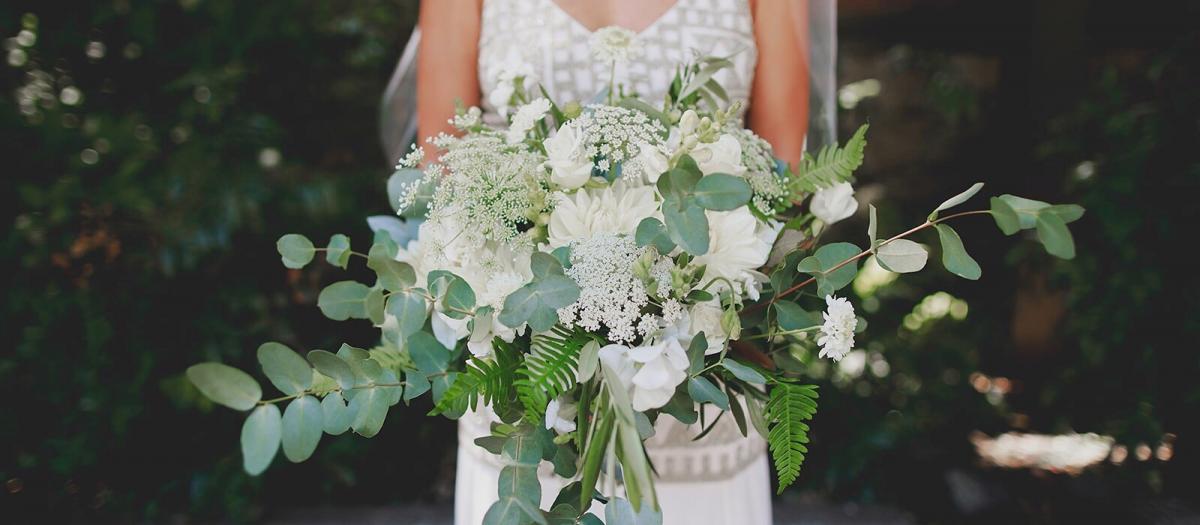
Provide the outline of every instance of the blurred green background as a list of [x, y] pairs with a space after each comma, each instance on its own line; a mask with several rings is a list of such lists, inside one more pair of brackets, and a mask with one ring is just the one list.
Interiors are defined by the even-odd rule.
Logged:
[[[326, 439], [312, 460], [298, 466], [280, 460], [260, 479], [243, 475], [237, 450], [238, 415], [205, 402], [181, 377], [187, 364], [212, 359], [252, 369], [254, 347], [269, 339], [306, 349], [373, 344], [370, 326], [327, 321], [315, 307], [315, 293], [336, 276], [327, 264], [290, 272], [280, 265], [273, 244], [280, 234], [299, 231], [319, 240], [341, 231], [366, 244], [365, 216], [388, 212], [383, 183], [390, 170], [377, 139], [378, 100], [417, 16], [413, 1], [47, 0], [5, 2], [0, 8], [4, 63], [0, 65], [0, 272], [3, 288], [0, 340], [0, 522], [257, 521], [294, 507], [447, 504], [453, 494], [454, 423], [424, 417], [427, 407], [396, 408], [379, 437]], [[985, 219], [959, 227], [985, 272], [984, 281], [967, 283], [938, 270], [900, 278], [864, 271], [853, 298], [871, 321], [858, 353], [839, 364], [813, 363], [813, 380], [824, 385], [812, 456], [785, 501], [814, 497], [831, 502], [895, 507], [918, 522], [1070, 522], [1085, 516], [1140, 522], [1195, 513], [1200, 416], [1200, 282], [1191, 254], [1200, 184], [1200, 2], [1095, 3], [1078, 0], [1004, 2], [859, 0], [840, 2], [840, 118], [843, 135], [868, 119], [873, 126], [859, 196], [879, 206], [884, 232], [916, 223], [943, 198], [981, 180], [995, 194], [1008, 192], [1088, 207], [1075, 230], [1080, 256], [1070, 263], [1049, 259], [1031, 242], [1002, 238]], [[978, 455], [971, 439], [1013, 431], [1052, 434], [1094, 432], [1115, 438], [1109, 458], [1078, 473], [994, 466]], [[862, 243], [866, 224], [859, 218], [839, 225], [831, 236]]]

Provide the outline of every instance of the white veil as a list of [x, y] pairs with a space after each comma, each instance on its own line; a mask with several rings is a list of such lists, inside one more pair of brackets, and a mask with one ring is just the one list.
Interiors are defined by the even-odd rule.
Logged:
[[[809, 132], [806, 143], [807, 148], [814, 151], [825, 145], [836, 142], [836, 71], [837, 25], [835, 0], [807, 0], [808, 8], [809, 68], [811, 81], [809, 104]], [[420, 30], [415, 28], [383, 95], [381, 107], [380, 124], [381, 141], [387, 158], [394, 161], [400, 158], [415, 138], [416, 130], [416, 57], [421, 35]], [[787, 0], [798, 2], [806, 0]]]

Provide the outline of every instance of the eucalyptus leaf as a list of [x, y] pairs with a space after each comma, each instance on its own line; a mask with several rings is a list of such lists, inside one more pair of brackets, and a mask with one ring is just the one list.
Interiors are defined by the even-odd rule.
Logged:
[[720, 362], [722, 366], [740, 380], [753, 384], [766, 384], [767, 380], [757, 371], [750, 367], [731, 359], [727, 358]]
[[1047, 209], [1038, 215], [1036, 225], [1038, 238], [1050, 254], [1063, 259], [1072, 259], [1075, 255], [1075, 245], [1071, 234], [1064, 221], [1058, 214], [1051, 212]]
[[412, 292], [397, 292], [387, 298], [385, 310], [387, 314], [395, 318], [398, 323], [398, 328], [402, 338], [406, 338], [420, 331], [424, 326], [428, 317], [428, 306], [424, 297], [413, 290]]
[[693, 197], [699, 206], [708, 210], [725, 211], [733, 210], [746, 204], [753, 194], [750, 185], [744, 178], [722, 173], [714, 173], [701, 178], [695, 185]]
[[398, 291], [407, 290], [416, 283], [416, 273], [409, 264], [395, 260], [385, 253], [386, 249], [381, 247], [377, 249], [373, 247], [371, 252], [368, 256], [367, 266], [376, 273], [379, 284], [388, 291]]
[[600, 347], [599, 343], [594, 340], [589, 340], [580, 351], [577, 379], [580, 383], [586, 382], [592, 378], [599, 364], [598, 354]]
[[708, 252], [710, 240], [708, 219], [703, 208], [686, 201], [682, 209], [665, 202], [663, 208], [663, 213], [667, 230], [670, 240], [690, 254], [698, 256]]
[[264, 471], [270, 464], [279, 448], [282, 434], [281, 414], [278, 408], [272, 404], [266, 404], [259, 407], [252, 412], [243, 424], [240, 440], [243, 457], [243, 467], [248, 474], [256, 476]]
[[220, 363], [210, 362], [193, 365], [187, 369], [186, 375], [191, 382], [202, 394], [215, 403], [240, 411], [251, 410], [262, 398], [262, 392], [260, 386], [251, 376], [240, 370]]
[[1037, 215], [1039, 211], [1050, 206], [1050, 204], [1045, 202], [1025, 198], [1007, 194], [998, 197], [1003, 201], [1017, 214], [1021, 229], [1031, 229], [1035, 228]]
[[982, 189], [984, 185], [983, 183], [974, 183], [971, 187], [959, 194], [945, 201], [936, 208], [929, 216], [930, 221], [935, 220], [939, 212], [953, 207], [963, 203], [972, 197]]
[[801, 260], [797, 267], [798, 271], [810, 274], [817, 278], [818, 294], [823, 297], [833, 293], [851, 283], [857, 274], [857, 261], [849, 263], [835, 270], [830, 269], [862, 252], [855, 244], [841, 242], [828, 244], [821, 247], [812, 255]]
[[[665, 201], [664, 207], [680, 207], [684, 202], [688, 201], [701, 178], [699, 169], [689, 169], [681, 159], [680, 165], [675, 168], [669, 170], [658, 179], [656, 186]], [[694, 164], [690, 157], [685, 157], [690, 161]]]
[[688, 382], [688, 392], [695, 402], [702, 404], [705, 403], [711, 403], [723, 410], [729, 410], [729, 401], [728, 396], [706, 378], [702, 377], [692, 377]]
[[426, 375], [439, 374], [447, 370], [451, 356], [451, 351], [440, 344], [435, 337], [427, 332], [421, 331], [409, 337], [407, 344], [407, 349], [417, 369]]
[[368, 319], [366, 302], [371, 289], [364, 284], [353, 281], [341, 281], [332, 284], [323, 289], [318, 296], [318, 305], [324, 315], [332, 320], [343, 321], [351, 318], [362, 319]]
[[336, 234], [331, 237], [326, 249], [326, 261], [332, 265], [345, 269], [347, 268], [351, 253], [350, 238], [343, 234]]
[[868, 250], [873, 252], [878, 248], [877, 231], [877, 209], [872, 205], [868, 205], [869, 211], [869, 221], [868, 228], [869, 246]]
[[573, 280], [565, 276], [551, 274], [540, 280], [536, 280], [523, 286], [515, 291], [506, 298], [499, 318], [500, 322], [509, 327], [517, 327], [526, 322], [536, 332], [549, 330], [558, 320], [557, 310], [574, 302], [579, 298], [580, 288]]
[[510, 497], [518, 498], [534, 505], [539, 505], [541, 497], [541, 490], [536, 467], [523, 465], [508, 465], [501, 469], [498, 481], [498, 491], [500, 500]]
[[1004, 234], [1010, 236], [1021, 230], [1021, 221], [1017, 214], [1007, 202], [997, 197], [990, 198], [990, 212], [998, 227]]
[[943, 263], [947, 270], [961, 277], [971, 280], [978, 280], [981, 275], [981, 269], [977, 262], [967, 253], [959, 236], [956, 231], [946, 224], [937, 224], [936, 227], [942, 247]]
[[474, 310], [476, 303], [476, 296], [468, 282], [460, 277], [456, 277], [448, 284], [442, 303], [445, 309], [445, 314], [454, 319], [462, 319], [468, 316]]
[[274, 386], [286, 395], [296, 395], [308, 389], [312, 383], [312, 368], [304, 358], [283, 344], [275, 342], [261, 344], [257, 351], [257, 358], [265, 374]]
[[308, 353], [307, 357], [309, 362], [318, 372], [335, 380], [340, 387], [344, 389], [352, 387], [356, 384], [353, 372], [344, 360], [330, 352], [322, 350], [313, 350]]
[[708, 342], [705, 333], [702, 331], [694, 335], [687, 350], [689, 362], [689, 374], [693, 375], [698, 373], [704, 368], [705, 362], [705, 358], [708, 348]]
[[896, 239], [878, 247], [876, 255], [877, 262], [886, 270], [898, 273], [910, 273], [919, 271], [924, 268], [928, 258], [928, 253], [922, 245], [907, 239]]
[[351, 426], [356, 433], [368, 438], [375, 436], [381, 428], [386, 417], [388, 406], [387, 395], [378, 388], [366, 388], [354, 397], [350, 404], [349, 410], [356, 415]]
[[784, 331], [795, 331], [810, 328], [821, 324], [820, 318], [811, 313], [806, 311], [794, 302], [785, 300], [778, 300], [773, 305], [776, 311], [777, 320], [779, 328]]
[[646, 246], [651, 245], [655, 247], [660, 254], [668, 254], [676, 247], [675, 243], [671, 240], [664, 224], [656, 218], [652, 217], [647, 217], [638, 224], [635, 234], [635, 239], [638, 246]]
[[354, 419], [354, 415], [349, 409], [341, 393], [337, 392], [333, 392], [325, 396], [321, 402], [322, 416], [322, 425], [324, 432], [333, 435], [339, 435], [348, 430]]
[[365, 301], [365, 308], [368, 320], [370, 320], [374, 326], [382, 326], [386, 321], [385, 303], [386, 299], [383, 289], [379, 286], [375, 286], [370, 289]]
[[315, 248], [312, 242], [305, 236], [298, 234], [287, 234], [278, 239], [277, 244], [277, 250], [281, 256], [284, 266], [291, 269], [299, 269], [311, 262], [315, 254]]
[[505, 497], [493, 503], [483, 517], [482, 525], [527, 525], [532, 522], [541, 525], [548, 525], [540, 510], [521, 499], [513, 497]]
[[1084, 208], [1080, 206], [1072, 204], [1064, 204], [1060, 205], [1051, 205], [1040, 212], [1040, 214], [1052, 213], [1062, 220], [1064, 224], [1068, 224], [1082, 218], [1085, 212]]
[[319, 443], [323, 430], [323, 409], [320, 402], [314, 397], [310, 395], [305, 395], [290, 402], [284, 412], [282, 420], [282, 447], [285, 455], [291, 462], [300, 462], [309, 458]]

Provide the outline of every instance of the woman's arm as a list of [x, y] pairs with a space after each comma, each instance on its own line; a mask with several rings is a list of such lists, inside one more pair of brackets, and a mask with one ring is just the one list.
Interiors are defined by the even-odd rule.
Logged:
[[478, 105], [480, 100], [480, 90], [477, 71], [478, 49], [482, 0], [438, 0], [421, 2], [419, 21], [422, 35], [417, 60], [417, 91], [418, 137], [421, 142], [426, 137], [454, 130], [447, 122], [454, 114], [455, 102], [460, 101], [467, 106]]
[[771, 143], [777, 157], [793, 165], [800, 161], [808, 125], [810, 80], [809, 73], [808, 0], [751, 0], [758, 57], [747, 115], [747, 126]]

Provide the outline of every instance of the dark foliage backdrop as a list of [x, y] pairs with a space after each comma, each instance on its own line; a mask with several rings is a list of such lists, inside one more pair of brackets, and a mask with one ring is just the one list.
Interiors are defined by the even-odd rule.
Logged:
[[[297, 348], [328, 348], [336, 339], [370, 347], [371, 329], [349, 334], [314, 308], [315, 292], [331, 277], [323, 264], [292, 272], [281, 267], [272, 245], [280, 234], [299, 231], [318, 239], [337, 231], [365, 233], [364, 216], [387, 211], [382, 184], [389, 168], [375, 137], [379, 94], [416, 18], [415, 1], [112, 0], [103, 2], [11, 1], [0, 6], [6, 65], [0, 65], [0, 224], [6, 225], [0, 240], [0, 398], [0, 515], [30, 522], [197, 519], [255, 520], [283, 507], [447, 501], [452, 489], [454, 424], [425, 418], [426, 407], [392, 410], [390, 422], [376, 439], [328, 438], [308, 463], [278, 462], [260, 479], [241, 473], [235, 414], [211, 408], [181, 377], [185, 366], [203, 359], [251, 367], [257, 343], [277, 339]], [[1187, 242], [1197, 221], [1200, 57], [1196, 1], [1101, 5], [1084, 2], [911, 2], [842, 2], [842, 123], [847, 130], [870, 119], [872, 136], [862, 180], [864, 200], [886, 198], [881, 227], [892, 231], [919, 221], [938, 199], [981, 179], [994, 189], [1086, 205], [1089, 212], [1077, 229], [1080, 258], [1068, 263], [1046, 260], [1025, 244], [1000, 241], [989, 224], [965, 224], [988, 279], [972, 284], [933, 271], [897, 280], [859, 278], [855, 299], [872, 319], [857, 366], [813, 365], [814, 379], [825, 386], [812, 455], [791, 498], [807, 491], [842, 501], [894, 504], [924, 521], [1037, 519], [1054, 523], [1089, 513], [1140, 521], [1168, 506], [1195, 504], [1200, 360], [1200, 285]], [[969, 437], [1010, 431], [1103, 433], [1127, 448], [1129, 460], [1099, 464], [1078, 477], [982, 466]], [[859, 237], [866, 226], [848, 220], [833, 235]], [[1139, 444], [1168, 455], [1137, 461]]]

